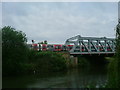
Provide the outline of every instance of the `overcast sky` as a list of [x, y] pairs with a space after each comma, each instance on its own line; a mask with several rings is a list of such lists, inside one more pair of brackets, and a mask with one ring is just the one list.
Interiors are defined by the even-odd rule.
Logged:
[[2, 5], [2, 26], [8, 26], [8, 25], [13, 27], [26, 33], [28, 40], [29, 44], [30, 43], [32, 39], [36, 41], [36, 43], [42, 41], [47, 40], [49, 44], [50, 43], [57, 43], [61, 44], [65, 43], [65, 40], [71, 37], [78, 35], [80, 35], [84, 37], [90, 37], [88, 36], [95, 37], [110, 37], [114, 38], [115, 36], [115, 31], [114, 29], [116, 25], [118, 22], [118, 3], [116, 2], [69, 2], [56, 2], [58, 3], [52, 2], [26, 2], [3, 2]]

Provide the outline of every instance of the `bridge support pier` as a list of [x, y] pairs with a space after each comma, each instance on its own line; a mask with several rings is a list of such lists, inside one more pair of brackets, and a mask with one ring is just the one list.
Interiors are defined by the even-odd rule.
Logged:
[[78, 57], [76, 57], [72, 55], [70, 57], [70, 63], [71, 63], [73, 67], [77, 67], [78, 63]]

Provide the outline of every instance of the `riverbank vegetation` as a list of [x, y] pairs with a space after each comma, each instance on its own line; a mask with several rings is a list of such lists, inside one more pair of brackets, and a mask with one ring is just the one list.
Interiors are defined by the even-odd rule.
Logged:
[[62, 71], [66, 70], [66, 61], [64, 57], [59, 52], [59, 54], [55, 52], [39, 52], [32, 50], [28, 49], [26, 42], [27, 42], [27, 38], [25, 34], [21, 31], [17, 31], [13, 28], [9, 26], [5, 27], [2, 28], [2, 65], [3, 73], [2, 71], [3, 76], [18, 75], [32, 73], [49, 72], [53, 72]]
[[107, 87], [110, 88], [120, 88], [120, 21], [119, 19], [118, 25], [116, 27], [116, 52], [115, 59], [114, 57], [109, 66], [109, 68], [108, 71], [109, 69], [108, 76], [108, 83]]
[[62, 54], [59, 53], [59, 54], [55, 52], [49, 52], [51, 51], [43, 52], [37, 52], [33, 50], [31, 50], [29, 56], [28, 55], [29, 59], [29, 62], [27, 63], [28, 67], [28, 70], [25, 71], [32, 71], [30, 72], [35, 71], [36, 73], [45, 72], [53, 72], [62, 71], [66, 70], [67, 66], [66, 68], [66, 61], [64, 57], [63, 58]]

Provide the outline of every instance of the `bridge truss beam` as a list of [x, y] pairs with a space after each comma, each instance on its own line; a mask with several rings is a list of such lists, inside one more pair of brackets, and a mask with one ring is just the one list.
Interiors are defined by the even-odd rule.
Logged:
[[73, 45], [73, 47], [70, 51], [70, 54], [114, 54], [115, 52], [115, 39], [111, 38], [101, 37], [102, 38], [92, 37], [82, 37], [79, 35], [76, 36], [71, 38], [70, 38], [66, 40], [65, 45]]

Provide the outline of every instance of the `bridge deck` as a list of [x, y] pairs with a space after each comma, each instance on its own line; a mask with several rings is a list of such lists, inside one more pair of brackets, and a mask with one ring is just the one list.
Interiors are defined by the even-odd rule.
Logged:
[[77, 56], [81, 55], [84, 56], [98, 56], [111, 57], [115, 55], [115, 52], [107, 52], [109, 53], [103, 52], [73, 52], [75, 53], [70, 53], [70, 55]]
[[115, 54], [115, 52], [106, 52], [108, 53], [104, 52], [72, 52], [69, 54]]

